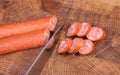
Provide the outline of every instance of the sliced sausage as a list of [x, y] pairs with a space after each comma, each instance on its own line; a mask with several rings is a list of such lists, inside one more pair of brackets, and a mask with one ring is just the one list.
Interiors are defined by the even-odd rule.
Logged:
[[69, 26], [71, 27], [69, 27], [67, 32], [67, 36], [73, 36], [77, 35], [78, 32], [81, 28], [81, 23], [77, 22], [74, 22], [74, 23]]
[[83, 37], [81, 36], [86, 36], [86, 34], [90, 31], [91, 27], [91, 24], [87, 23], [88, 22], [83, 22], [80, 30], [78, 31], [77, 36]]
[[58, 53], [64, 53], [68, 52], [68, 51], [71, 47], [73, 42], [72, 41], [70, 38], [67, 38], [62, 41], [61, 42], [58, 49]]
[[48, 40], [50, 35], [50, 32], [47, 28], [46, 30], [38, 31], [27, 33], [16, 35], [1, 39], [0, 40], [0, 55], [3, 54], [12, 52], [26, 49], [31, 48], [32, 48], [45, 45], [46, 44]]
[[87, 38], [92, 41], [99, 41], [105, 38], [106, 37], [106, 33], [102, 28], [98, 27], [92, 27], [90, 31], [87, 35]]
[[53, 31], [55, 28], [57, 21], [57, 17], [53, 16], [49, 16], [51, 17], [48, 17], [40, 19], [26, 21], [22, 22], [14, 23], [10, 24], [0, 25], [0, 38], [2, 38], [14, 35], [19, 34], [25, 33], [33, 31], [45, 29], [50, 29], [48, 30]]
[[78, 52], [81, 47], [84, 43], [84, 40], [81, 38], [74, 38], [73, 41], [73, 43], [69, 51], [68, 52], [68, 53], [72, 53], [73, 54]]
[[82, 55], [86, 55], [92, 53], [94, 50], [94, 43], [90, 40], [84, 40], [84, 42], [83, 46], [79, 49], [79, 53]]

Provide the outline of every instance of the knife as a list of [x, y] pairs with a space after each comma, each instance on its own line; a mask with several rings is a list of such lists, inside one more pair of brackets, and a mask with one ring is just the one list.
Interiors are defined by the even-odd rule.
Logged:
[[47, 43], [42, 49], [38, 55], [35, 59], [34, 61], [28, 69], [26, 73], [24, 74], [27, 75], [39, 75], [42, 70], [43, 66], [44, 68], [45, 63], [49, 58], [49, 57], [52, 52], [52, 50], [46, 50], [47, 47], [52, 40], [56, 37], [57, 33], [61, 30], [64, 25], [65, 24], [61, 25], [60, 25], [54, 33], [50, 39]]

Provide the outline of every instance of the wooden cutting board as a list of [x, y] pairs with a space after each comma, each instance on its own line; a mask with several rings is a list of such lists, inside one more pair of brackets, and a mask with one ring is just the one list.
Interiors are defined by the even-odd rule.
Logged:
[[[27, 20], [40, 18], [52, 15], [57, 15], [58, 19], [59, 19], [58, 24], [59, 25], [64, 23], [65, 25], [62, 30], [59, 39], [57, 43], [53, 49], [53, 52], [45, 66], [40, 74], [41, 75], [120, 75], [120, 1], [118, 0], [0, 0], [0, 24], [4, 24], [9, 23], [18, 22]], [[103, 41], [95, 43], [95, 51], [91, 54], [86, 56], [76, 55], [59, 55], [56, 51], [61, 40], [62, 40], [67, 37], [66, 36], [66, 32], [70, 24], [75, 21], [84, 22], [84, 21], [89, 22], [94, 26], [99, 26], [105, 29], [107, 33], [107, 37]], [[40, 50], [40, 46], [39, 48], [35, 48], [23, 51], [16, 52], [0, 56], [0, 75], [24, 75], [27, 70]]]

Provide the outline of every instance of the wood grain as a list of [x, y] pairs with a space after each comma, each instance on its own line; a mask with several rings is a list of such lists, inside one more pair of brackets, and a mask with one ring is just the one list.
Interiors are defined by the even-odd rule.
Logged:
[[[58, 20], [58, 25], [65, 24], [60, 34], [59, 40], [58, 41], [53, 50], [53, 51], [52, 55], [48, 61], [40, 74], [41, 75], [120, 75], [120, 24], [120, 1], [118, 0], [0, 0], [0, 24], [4, 24], [9, 23], [23, 21], [27, 20], [40, 18], [51, 15], [57, 15], [59, 22]], [[95, 51], [91, 54], [87, 56], [75, 55], [68, 55], [70, 54], [64, 55], [59, 55], [56, 51], [59, 45], [60, 41], [66, 38], [66, 32], [70, 24], [75, 21], [79, 21], [82, 22], [86, 21], [91, 23], [93, 27], [94, 26], [99, 26], [105, 29], [107, 33], [107, 37], [103, 41], [95, 43], [96, 47], [95, 46]], [[24, 51], [21, 51], [0, 56], [0, 75], [24, 75], [28, 68], [31, 64], [34, 59], [37, 55], [40, 50], [38, 49], [41, 47], [37, 48], [36, 48]]]

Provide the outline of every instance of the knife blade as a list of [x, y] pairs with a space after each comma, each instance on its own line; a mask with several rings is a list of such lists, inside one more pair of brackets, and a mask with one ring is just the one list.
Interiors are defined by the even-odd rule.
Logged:
[[[40, 74], [40, 73], [42, 69], [45, 64], [45, 63], [48, 59], [51, 52], [52, 54], [52, 50], [46, 50], [47, 47], [52, 40], [53, 39], [55, 38], [57, 34], [62, 28], [64, 24], [62, 25], [60, 25], [52, 36], [47, 43], [42, 49], [38, 55], [35, 59], [34, 61], [28, 69], [26, 73], [24, 74], [27, 75], [36, 75]], [[38, 60], [39, 60], [39, 61], [38, 62]], [[41, 66], [38, 66], [39, 65]]]

